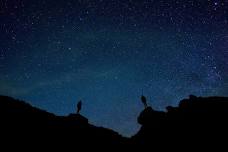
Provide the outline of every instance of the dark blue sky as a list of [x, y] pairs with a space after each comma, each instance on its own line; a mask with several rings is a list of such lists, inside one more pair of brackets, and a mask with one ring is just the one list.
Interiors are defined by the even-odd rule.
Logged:
[[59, 115], [66, 115], [75, 111], [75, 106], [78, 100], [83, 100], [83, 107], [82, 112], [94, 125], [108, 127], [128, 136], [132, 135], [138, 130], [137, 117], [143, 106], [139, 100], [143, 90], [144, 95], [148, 97], [149, 104], [156, 109], [162, 110], [169, 105], [177, 105], [180, 100], [191, 94], [199, 96], [228, 96], [228, 0], [181, 1], [175, 0], [164, 1], [154, 0], [143, 0], [139, 1], [131, 0], [53, 0], [0, 0], [0, 94], [11, 96], [28, 101], [34, 105]]

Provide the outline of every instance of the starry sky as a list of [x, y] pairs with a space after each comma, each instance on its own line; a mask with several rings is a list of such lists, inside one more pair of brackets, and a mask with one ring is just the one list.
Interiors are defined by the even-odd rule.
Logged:
[[33, 105], [54, 113], [58, 115], [67, 115], [74, 112], [78, 100], [83, 100], [82, 114], [88, 118], [95, 125], [111, 128], [126, 136], [132, 136], [140, 127], [137, 123], [137, 116], [143, 108], [140, 98], [142, 92], [147, 98], [149, 103], [154, 109], [163, 110], [169, 105], [177, 106], [179, 101], [191, 94], [199, 96], [228, 96], [228, 0], [139, 0], [36, 0], [0, 0], [0, 94], [6, 95], [25, 100]]

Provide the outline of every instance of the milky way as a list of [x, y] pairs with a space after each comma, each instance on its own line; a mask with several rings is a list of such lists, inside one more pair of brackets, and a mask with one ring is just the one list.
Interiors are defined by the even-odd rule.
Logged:
[[0, 0], [0, 94], [11, 96], [28, 101], [34, 105], [59, 115], [66, 115], [75, 111], [75, 106], [78, 100], [83, 100], [82, 112], [93, 124], [111, 128], [127, 136], [133, 135], [138, 130], [137, 117], [143, 106], [139, 100], [142, 93], [147, 97], [150, 105], [159, 110], [164, 110], [167, 105], [177, 105], [179, 101], [191, 94], [199, 96], [228, 96], [228, 1], [216, 0], [200, 1], [175, 1], [171, 0], [167, 1], [145, 0], [140, 1], [130, 0], [66, 0], [62, 1], [34, 0]]

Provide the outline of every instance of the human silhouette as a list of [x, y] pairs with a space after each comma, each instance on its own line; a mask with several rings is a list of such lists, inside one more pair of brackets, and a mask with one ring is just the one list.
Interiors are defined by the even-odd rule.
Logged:
[[146, 97], [142, 95], [141, 98], [142, 103], [143, 103], [145, 108], [147, 108], [147, 104]]
[[78, 115], [80, 111], [82, 106], [82, 101], [80, 100], [77, 105], [77, 113]]

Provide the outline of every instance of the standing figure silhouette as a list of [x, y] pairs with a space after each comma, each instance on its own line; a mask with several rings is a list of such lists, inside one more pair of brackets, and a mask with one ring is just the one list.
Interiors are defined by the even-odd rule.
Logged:
[[147, 104], [146, 97], [142, 95], [141, 98], [142, 103], [143, 103], [145, 108], [147, 108]]
[[80, 100], [77, 105], [77, 113], [78, 115], [82, 107], [82, 101]]

